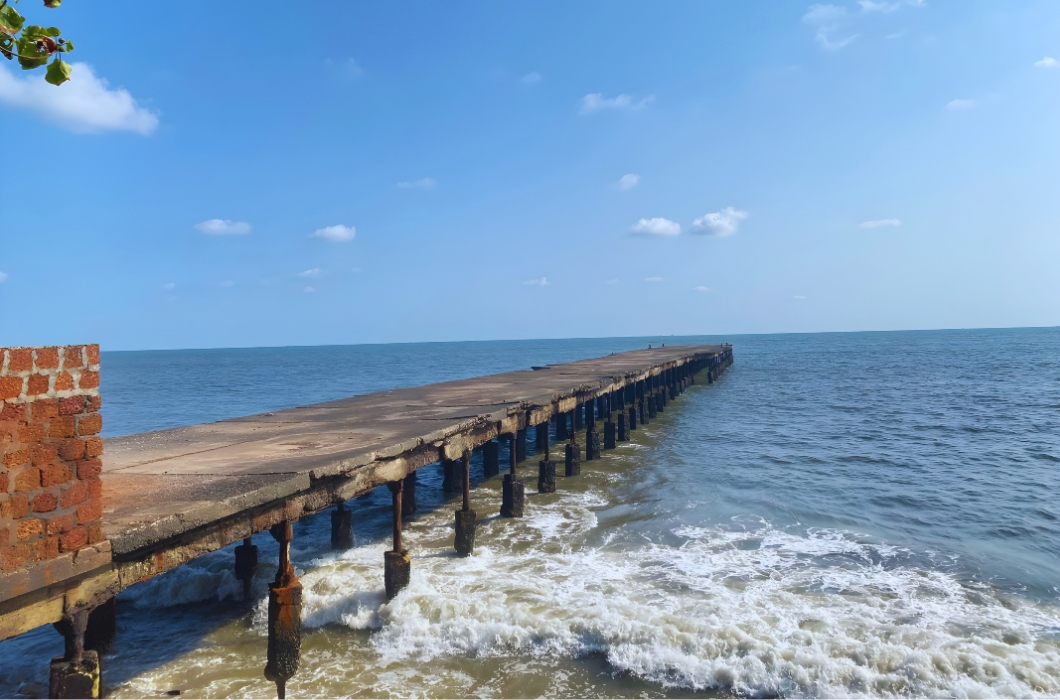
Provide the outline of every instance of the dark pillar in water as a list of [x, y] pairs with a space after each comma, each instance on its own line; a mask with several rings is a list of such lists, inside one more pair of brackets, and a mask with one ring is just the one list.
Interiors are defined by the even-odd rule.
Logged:
[[526, 429], [519, 429], [516, 434], [516, 460], [520, 463], [526, 461], [527, 451], [527, 436]]
[[476, 527], [476, 513], [470, 508], [470, 451], [465, 451], [460, 462], [462, 468], [463, 496], [462, 508], [455, 513], [455, 550], [462, 556], [468, 556], [473, 553]]
[[50, 666], [49, 698], [100, 698], [104, 696], [98, 652], [85, 649], [85, 634], [90, 612], [84, 609], [65, 617], [53, 625], [64, 637], [64, 655], [53, 659]]
[[92, 610], [89, 615], [84, 640], [85, 649], [95, 651], [102, 655], [110, 650], [116, 637], [116, 597], [112, 597]]
[[442, 459], [443, 479], [443, 492], [448, 495], [457, 493], [461, 490], [459, 466], [455, 460]]
[[483, 468], [484, 478], [490, 478], [499, 474], [499, 444], [495, 441], [491, 440], [483, 444], [482, 448], [483, 460]]
[[404, 480], [402, 498], [402, 514], [406, 516], [414, 514], [417, 510], [416, 497], [417, 471], [413, 471], [406, 476]]
[[647, 417], [649, 420], [656, 418], [658, 405], [657, 398], [654, 388], [655, 381], [655, 377], [649, 377], [646, 381], [645, 392], [645, 396], [647, 407]]
[[244, 600], [250, 600], [252, 582], [258, 560], [258, 548], [252, 544], [252, 538], [248, 537], [243, 540], [243, 544], [235, 547], [235, 566], [236, 578], [242, 582]]
[[344, 551], [354, 547], [354, 537], [352, 527], [352, 511], [346, 509], [343, 502], [339, 502], [331, 515], [331, 548], [334, 550]]
[[509, 473], [505, 475], [502, 487], [502, 505], [500, 513], [502, 517], [522, 517], [524, 509], [524, 484], [518, 480], [516, 472], [517, 454], [517, 434], [512, 432], [509, 436], [510, 446], [510, 468]]
[[270, 532], [279, 543], [279, 564], [275, 580], [269, 585], [267, 665], [265, 669], [266, 678], [276, 683], [278, 698], [285, 698], [286, 682], [297, 672], [300, 658], [301, 630], [301, 607], [302, 587], [295, 575], [294, 567], [290, 564], [290, 543], [293, 538], [293, 530], [291, 521], [284, 521], [271, 528]]
[[613, 420], [612, 409], [612, 396], [609, 394], [606, 398], [606, 421], [604, 425], [604, 449], [615, 449], [617, 442], [617, 426]]
[[[575, 476], [580, 474], [581, 448], [576, 442], [576, 432], [572, 431], [570, 434], [570, 439], [565, 448], [565, 472], [566, 476]], [[573, 421], [573, 412], [571, 420]]]
[[573, 430], [576, 432], [584, 428], [584, 422], [583, 418], [585, 406], [580, 404], [575, 406], [573, 424]]
[[547, 422], [537, 426], [537, 442], [542, 459], [539, 464], [538, 493], [551, 493], [556, 491], [556, 484], [555, 479], [556, 475], [555, 462], [551, 460], [550, 455], [548, 424]]
[[555, 417], [556, 427], [556, 438], [557, 442], [562, 442], [568, 440], [567, 417], [567, 413], [557, 413]]
[[[585, 461], [600, 460], [600, 438], [596, 423], [596, 419], [590, 409], [587, 414], [585, 457]], [[592, 403], [586, 403], [587, 407], [591, 407]]]
[[550, 436], [549, 431], [549, 422], [546, 422], [535, 426], [535, 449], [538, 454], [546, 454], [548, 450], [548, 445]]
[[385, 589], [388, 601], [393, 599], [409, 583], [411, 570], [411, 561], [407, 550], [403, 548], [402, 539], [402, 499], [404, 478], [387, 484], [392, 496], [393, 536], [393, 549], [384, 553], [384, 566]]

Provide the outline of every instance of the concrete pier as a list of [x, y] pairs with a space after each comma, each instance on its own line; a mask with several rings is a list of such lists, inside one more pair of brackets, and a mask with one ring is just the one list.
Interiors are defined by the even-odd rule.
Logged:
[[[528, 506], [515, 466], [525, 455], [527, 429], [546, 427], [538, 480], [539, 492], [557, 488], [546, 426], [555, 419], [557, 446], [563, 443], [566, 476], [578, 477], [581, 463], [580, 429], [592, 454], [597, 415], [604, 424], [606, 446], [611, 447], [612, 412], [628, 410], [627, 435], [657, 411], [664, 385], [675, 391], [701, 370], [708, 382], [716, 382], [733, 359], [729, 345], [657, 348], [509, 373], [384, 392], [211, 423], [104, 440], [86, 438], [85, 452], [77, 452], [77, 474], [86, 473], [85, 505], [69, 506], [89, 523], [99, 516], [94, 504], [102, 491], [101, 524], [86, 527], [87, 540], [64, 536], [58, 556], [47, 559], [43, 538], [38, 561], [25, 557], [14, 544], [0, 571], [0, 640], [54, 622], [67, 640], [67, 651], [51, 666], [54, 697], [102, 695], [99, 654], [84, 645], [89, 612], [109, 603], [119, 591], [177, 567], [201, 555], [237, 542], [236, 571], [249, 597], [258, 556], [250, 537], [268, 531], [281, 543], [281, 563], [269, 592], [269, 643], [266, 673], [282, 696], [299, 665], [301, 589], [288, 556], [294, 520], [334, 507], [334, 544], [342, 549], [350, 512], [343, 504], [384, 484], [391, 490], [394, 525], [393, 549], [384, 556], [384, 589], [391, 600], [408, 585], [412, 560], [402, 544], [402, 518], [414, 497], [416, 470], [443, 462], [450, 490], [463, 492], [465, 505], [456, 513], [459, 552], [474, 548], [474, 517], [469, 513], [469, 451], [481, 448], [486, 479], [499, 471], [499, 438], [507, 442], [509, 465], [504, 484], [503, 515], [519, 518]], [[79, 432], [99, 431], [99, 396], [50, 400], [61, 414], [50, 424], [62, 429], [68, 407]], [[20, 506], [12, 476], [10, 493], [0, 493], [0, 516], [10, 519], [35, 517]], [[4, 415], [20, 416], [18, 395], [0, 402]], [[94, 380], [95, 355], [86, 350], [84, 376]], [[27, 463], [15, 475], [36, 474]]]

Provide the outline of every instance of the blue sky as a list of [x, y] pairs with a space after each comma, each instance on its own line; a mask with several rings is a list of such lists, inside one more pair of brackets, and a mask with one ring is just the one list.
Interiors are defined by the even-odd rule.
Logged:
[[69, 0], [57, 11], [20, 3], [30, 20], [58, 24], [76, 43], [74, 80], [58, 89], [6, 62], [0, 68], [0, 116], [7, 166], [0, 194], [0, 346], [99, 341], [107, 349], [288, 345], [439, 340], [1060, 325], [1060, 4], [1054, 2], [894, 2], [438, 3], [145, 3]]

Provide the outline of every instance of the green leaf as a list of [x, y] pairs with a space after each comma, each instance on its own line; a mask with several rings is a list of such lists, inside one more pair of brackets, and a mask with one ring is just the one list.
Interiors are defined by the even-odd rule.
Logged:
[[10, 4], [0, 8], [0, 30], [9, 35], [13, 35], [21, 29], [24, 23], [24, 19]]
[[42, 33], [48, 36], [55, 37], [60, 36], [61, 32], [59, 28], [55, 27], [48, 27], [46, 28], [42, 28]]
[[17, 41], [17, 52], [19, 55], [19, 62], [24, 70], [29, 70], [37, 68], [46, 64], [49, 56], [47, 52], [38, 50], [34, 39], [28, 38], [24, 35]]
[[45, 78], [48, 83], [58, 86], [69, 80], [72, 72], [71, 65], [56, 58], [48, 66]]
[[64, 52], [68, 53], [74, 50], [74, 46], [73, 42], [69, 40], [65, 40], [63, 47]]

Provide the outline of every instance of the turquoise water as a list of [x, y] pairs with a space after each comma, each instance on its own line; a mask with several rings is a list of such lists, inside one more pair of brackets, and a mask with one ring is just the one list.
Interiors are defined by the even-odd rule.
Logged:
[[[288, 687], [292, 695], [583, 696], [726, 694], [757, 696], [1021, 696], [1060, 695], [1060, 329], [995, 330], [553, 341], [103, 354], [105, 429], [112, 435], [210, 420], [377, 390], [599, 355], [659, 343], [732, 341], [736, 362], [717, 384], [690, 388], [664, 415], [551, 495], [528, 494], [527, 517], [516, 522], [493, 517], [500, 500], [497, 479], [483, 480], [476, 460], [474, 505], [481, 519], [477, 554], [466, 561], [451, 557], [452, 516], [435, 467], [420, 470], [419, 512], [407, 525], [413, 560], [413, 585], [388, 606], [382, 595], [382, 553], [387, 544], [388, 494], [375, 492], [353, 502], [358, 547], [342, 554], [329, 552], [327, 514], [298, 523], [294, 554], [306, 592], [303, 669]], [[262, 536], [256, 604], [239, 603], [229, 548], [122, 594], [117, 648], [107, 659], [107, 680], [118, 696], [160, 695], [170, 689], [205, 696], [268, 696], [273, 690], [264, 679], [263, 594], [276, 548]], [[45, 629], [1, 644], [0, 694], [39, 694], [48, 658], [62, 649], [57, 633]], [[527, 477], [536, 469], [532, 457], [521, 469]]]

